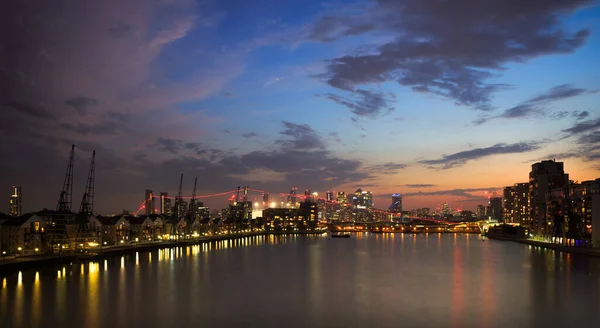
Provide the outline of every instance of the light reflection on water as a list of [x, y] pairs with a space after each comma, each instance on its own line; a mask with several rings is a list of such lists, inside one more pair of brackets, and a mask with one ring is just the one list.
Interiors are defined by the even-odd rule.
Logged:
[[95, 261], [16, 272], [3, 277], [0, 292], [0, 327], [129, 327], [133, 324], [147, 327], [166, 326], [220, 326], [237, 325], [330, 327], [335, 326], [421, 326], [449, 327], [564, 326], [600, 322], [600, 259], [561, 253], [508, 242], [483, 241], [476, 235], [430, 233], [419, 235], [357, 233], [349, 239], [329, 239], [324, 236], [260, 236], [130, 254]]

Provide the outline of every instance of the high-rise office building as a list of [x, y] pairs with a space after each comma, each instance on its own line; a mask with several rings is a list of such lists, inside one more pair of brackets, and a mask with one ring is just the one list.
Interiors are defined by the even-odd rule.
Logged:
[[311, 191], [310, 189], [305, 189], [304, 196], [304, 202], [309, 202], [313, 201]]
[[345, 192], [338, 192], [337, 198], [337, 202], [341, 204], [345, 204], [347, 201], [347, 196]]
[[524, 226], [528, 227], [530, 226], [529, 191], [529, 183], [517, 183], [514, 185], [513, 206], [514, 210], [513, 217], [513, 222], [518, 223]]
[[21, 216], [22, 214], [22, 192], [21, 187], [12, 186], [12, 191], [13, 189], [9, 202], [9, 215], [14, 216]]
[[334, 192], [332, 191], [327, 191], [326, 194], [326, 200], [327, 202], [331, 202], [334, 201]]
[[360, 188], [355, 191], [355, 192], [352, 199], [352, 205], [353, 205], [357, 208], [362, 209], [367, 208], [371, 208], [373, 205], [372, 199], [373, 201], [372, 193], [369, 191], [364, 191]]
[[171, 200], [172, 199], [168, 198], [168, 193], [166, 192], [161, 192], [160, 195], [160, 213], [164, 215], [171, 215], [172, 213]]
[[444, 203], [442, 206], [442, 211], [441, 211], [443, 216], [448, 216], [452, 214], [452, 211], [448, 203]]
[[155, 208], [154, 203], [155, 205], [154, 196], [152, 190], [148, 190], [148, 188], [145, 192], [145, 214], [152, 214], [156, 211], [154, 211]]
[[478, 219], [482, 220], [487, 219], [487, 210], [485, 205], [477, 205], [476, 214]]
[[292, 188], [290, 191], [290, 195], [288, 195], [288, 204], [289, 202], [291, 206], [296, 207], [297, 203], [297, 188]]
[[564, 171], [564, 163], [552, 160], [548, 160], [533, 164], [529, 177], [529, 192], [530, 218], [533, 231], [539, 235], [549, 235], [553, 228], [551, 226], [551, 220], [547, 218], [546, 199], [546, 194], [551, 190], [566, 187], [569, 181], [569, 176]]
[[489, 202], [489, 206], [490, 210], [489, 217], [490, 218], [495, 221], [501, 222], [503, 218], [503, 208], [502, 197], [491, 197]]
[[263, 193], [262, 198], [263, 196], [263, 202], [264, 206], [268, 206], [269, 202], [269, 193]]
[[508, 186], [503, 189], [503, 214], [504, 222], [514, 223], [514, 214], [515, 210], [514, 201], [515, 191], [513, 186]]
[[389, 211], [395, 213], [401, 213], [402, 211], [402, 196], [399, 194], [393, 194], [392, 197], [392, 203], [389, 207]]

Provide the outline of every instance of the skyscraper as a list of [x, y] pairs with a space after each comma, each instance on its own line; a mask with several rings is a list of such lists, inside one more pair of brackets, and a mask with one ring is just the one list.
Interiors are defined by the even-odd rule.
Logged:
[[397, 213], [401, 213], [402, 211], [402, 196], [399, 194], [393, 194], [392, 197], [392, 203], [389, 207], [389, 210], [392, 212]]
[[291, 205], [291, 206], [296, 207], [297, 201], [297, 188], [292, 188], [288, 197], [288, 203], [292, 204]]
[[360, 208], [362, 209], [367, 208], [371, 208], [373, 205], [372, 199], [373, 201], [372, 193], [369, 191], [364, 191], [360, 188], [356, 190], [352, 199], [352, 206], [353, 204], [356, 208]]
[[9, 202], [9, 215], [14, 216], [20, 216], [22, 213], [22, 194], [21, 187], [12, 186], [13, 191]]
[[508, 186], [503, 189], [503, 214], [504, 222], [508, 222], [513, 223], [515, 222], [514, 216], [515, 208], [514, 202], [515, 194], [515, 188], [512, 186]]
[[171, 200], [172, 199], [168, 198], [168, 192], [161, 192], [160, 195], [160, 213], [164, 215], [172, 215]]
[[530, 225], [529, 187], [529, 183], [517, 183], [514, 185], [513, 206], [514, 210], [513, 217], [513, 223], [519, 223], [524, 226], [529, 227]]
[[145, 192], [145, 214], [153, 214], [155, 206], [154, 207], [155, 201], [154, 203], [154, 198], [152, 190], [148, 190], [148, 188]]
[[347, 196], [345, 192], [338, 192], [337, 198], [337, 202], [341, 204], [345, 204], [347, 200]]
[[479, 219], [484, 220], [482, 219], [487, 219], [486, 216], [486, 206], [482, 205], [477, 205], [476, 214], [478, 218]]
[[263, 204], [264, 206], [268, 206], [269, 202], [269, 193], [263, 193], [262, 198], [263, 196]]
[[491, 197], [489, 207], [490, 205], [490, 211], [489, 216], [492, 220], [496, 221], [501, 222], [503, 218], [503, 210], [502, 197]]
[[533, 164], [529, 177], [529, 194], [530, 216], [533, 231], [539, 235], [548, 235], [552, 230], [548, 223], [551, 222], [546, 216], [547, 211], [546, 206], [546, 193], [553, 189], [560, 188], [567, 186], [569, 181], [569, 176], [564, 171], [564, 163], [552, 160], [548, 160]]
[[334, 201], [334, 192], [332, 191], [327, 191], [326, 194], [326, 201], [329, 202]]

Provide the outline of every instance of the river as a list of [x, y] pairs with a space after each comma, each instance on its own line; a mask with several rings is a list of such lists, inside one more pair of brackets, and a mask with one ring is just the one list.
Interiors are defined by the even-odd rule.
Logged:
[[43, 268], [0, 276], [0, 327], [237, 327], [571, 327], [591, 327], [600, 325], [600, 259], [579, 255], [571, 255], [515, 243], [490, 240], [483, 242], [480, 236], [456, 234], [358, 234], [349, 239], [329, 239], [325, 236], [261, 236], [130, 254], [99, 261]]

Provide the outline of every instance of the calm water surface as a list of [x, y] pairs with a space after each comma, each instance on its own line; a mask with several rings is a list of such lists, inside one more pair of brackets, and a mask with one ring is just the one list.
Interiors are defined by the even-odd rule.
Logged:
[[89, 263], [52, 267], [0, 276], [0, 327], [192, 327], [219, 327], [242, 326], [281, 327], [575, 327], [600, 327], [600, 259], [570, 255], [509, 242], [482, 241], [479, 236], [429, 234], [425, 235], [361, 234], [348, 239], [328, 239], [324, 236], [250, 237], [240, 240], [145, 252]]

